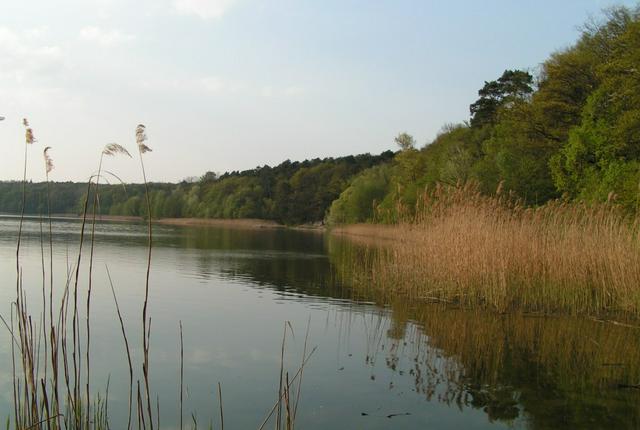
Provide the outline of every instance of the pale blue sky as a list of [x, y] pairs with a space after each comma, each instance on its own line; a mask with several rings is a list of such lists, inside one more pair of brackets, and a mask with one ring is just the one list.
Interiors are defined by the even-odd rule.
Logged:
[[[151, 152], [147, 160], [149, 178], [158, 181], [174, 181], [212, 171], [240, 170], [283, 161], [393, 150], [393, 137], [402, 130], [413, 134], [421, 145], [432, 140], [444, 123], [468, 119], [468, 106], [485, 80], [495, 79], [505, 68], [527, 68], [533, 71], [553, 51], [567, 47], [579, 37], [579, 28], [590, 16], [601, 17], [600, 10], [613, 4], [635, 5], [636, 1], [564, 0], [560, 1], [470, 0], [463, 1], [287, 0], [27, 0], [3, 3], [0, 24], [0, 114], [8, 118], [0, 124], [0, 179], [21, 178], [23, 142], [20, 119], [27, 115], [40, 142], [30, 149], [29, 175], [38, 181], [43, 178], [42, 148], [50, 145], [56, 168], [50, 177], [55, 180], [87, 180], [105, 143], [117, 142], [134, 150], [134, 128], [140, 122], [147, 124]], [[135, 162], [111, 159], [108, 166], [128, 181], [141, 180]]]

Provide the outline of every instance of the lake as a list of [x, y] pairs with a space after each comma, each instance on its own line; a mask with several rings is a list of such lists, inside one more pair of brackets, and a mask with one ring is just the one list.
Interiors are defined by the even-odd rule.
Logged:
[[[362, 246], [325, 233], [280, 229], [241, 229], [155, 225], [151, 270], [149, 312], [151, 317], [150, 386], [160, 406], [161, 428], [179, 428], [180, 321], [184, 332], [184, 420], [190, 429], [195, 419], [202, 428], [219, 428], [217, 383], [221, 384], [226, 429], [257, 429], [277, 400], [283, 337], [286, 330], [284, 361], [286, 370], [292, 378], [300, 366], [308, 326], [308, 352], [317, 347], [304, 369], [296, 426], [301, 429], [532, 428], [640, 428], [640, 380], [640, 329], [610, 324], [586, 318], [527, 315], [500, 315], [430, 304], [405, 303], [401, 298], [385, 305], [354, 291], [347, 274]], [[141, 338], [147, 247], [146, 225], [133, 223], [100, 223], [96, 232], [91, 315], [91, 391], [103, 395], [109, 380], [109, 406], [112, 428], [127, 428], [129, 377], [124, 344], [106, 271], [108, 265], [121, 308], [138, 373], [142, 363]], [[43, 257], [48, 269], [48, 226], [31, 217], [24, 223], [21, 259], [23, 282], [32, 315], [41, 314]], [[59, 304], [66, 278], [77, 258], [80, 224], [77, 220], [56, 219], [53, 224], [54, 303]], [[19, 221], [14, 217], [0, 217], [0, 313], [8, 321], [16, 285], [15, 248]], [[11, 337], [6, 329], [0, 335], [0, 417], [12, 415]], [[86, 247], [80, 272], [81, 329], [83, 337], [89, 253]]]

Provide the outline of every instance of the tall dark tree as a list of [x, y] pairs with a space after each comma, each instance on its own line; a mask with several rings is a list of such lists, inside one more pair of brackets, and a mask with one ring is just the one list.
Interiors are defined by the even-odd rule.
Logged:
[[520, 70], [505, 70], [501, 77], [494, 81], [485, 82], [484, 86], [478, 91], [479, 99], [470, 105], [471, 121], [471, 126], [476, 127], [495, 123], [499, 108], [515, 101], [527, 98], [533, 91], [533, 77], [528, 72]]

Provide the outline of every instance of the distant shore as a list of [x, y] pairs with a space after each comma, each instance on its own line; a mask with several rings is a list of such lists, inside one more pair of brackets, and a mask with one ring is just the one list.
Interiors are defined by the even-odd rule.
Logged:
[[252, 219], [223, 219], [201, 218], [160, 218], [152, 221], [157, 224], [183, 226], [211, 226], [237, 228], [271, 228], [283, 228], [284, 226], [275, 222], [270, 220]]
[[[203, 218], [160, 218], [151, 220], [156, 224], [182, 226], [210, 226], [234, 228], [258, 228], [262, 229], [267, 228], [281, 228], [285, 226], [270, 220], [252, 219], [225, 219]], [[147, 222], [143, 217], [131, 216], [122, 216], [102, 215], [96, 218], [101, 221], [116, 222]], [[81, 218], [78, 215], [73, 218]]]
[[[181, 226], [204, 226], [234, 228], [268, 229], [287, 228], [320, 231], [324, 230], [324, 225], [316, 224], [306, 224], [298, 226], [286, 226], [271, 220], [255, 219], [248, 218], [244, 219], [195, 218], [161, 218], [152, 220], [154, 224]], [[96, 221], [117, 222], [132, 222], [143, 223], [147, 221], [143, 217], [135, 216], [103, 215], [97, 215]], [[51, 214], [52, 219], [58, 219], [81, 220], [83, 217], [73, 214]], [[20, 214], [0, 214], [0, 217], [20, 218]], [[39, 216], [31, 215], [25, 215], [25, 218], [40, 218]], [[87, 222], [91, 222], [92, 218], [92, 214], [87, 214]]]

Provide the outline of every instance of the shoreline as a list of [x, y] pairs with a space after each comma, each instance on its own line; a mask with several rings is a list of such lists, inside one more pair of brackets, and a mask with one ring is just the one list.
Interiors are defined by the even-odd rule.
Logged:
[[380, 244], [407, 243], [420, 240], [419, 237], [406, 233], [411, 231], [412, 226], [408, 224], [404, 225], [392, 224], [356, 223], [352, 224], [344, 224], [331, 227], [327, 230], [332, 234], [341, 237], [346, 237], [353, 241], [364, 244]]
[[[322, 232], [326, 230], [325, 225], [313, 224], [306, 224], [294, 226], [289, 226], [275, 222], [277, 221], [251, 218], [232, 219], [216, 218], [161, 218], [152, 220], [153, 224], [163, 225], [182, 226], [219, 227], [235, 228], [258, 229], [289, 229], [309, 231], [318, 231]], [[106, 215], [96, 215], [96, 221], [126, 223], [146, 223], [146, 219], [138, 216]], [[83, 217], [73, 214], [51, 214], [51, 219], [81, 221]], [[0, 214], [0, 218], [20, 218], [20, 214]], [[40, 219], [40, 215], [33, 215], [29, 214], [24, 216], [25, 219]], [[88, 214], [86, 219], [89, 223], [92, 219], [92, 215]]]
[[[238, 228], [276, 229], [281, 228], [286, 228], [286, 226], [277, 223], [277, 222], [269, 220], [253, 219], [236, 219], [204, 218], [161, 218], [153, 220], [154, 224], [181, 226], [225, 227]], [[138, 221], [144, 221], [144, 218], [139, 218]]]

